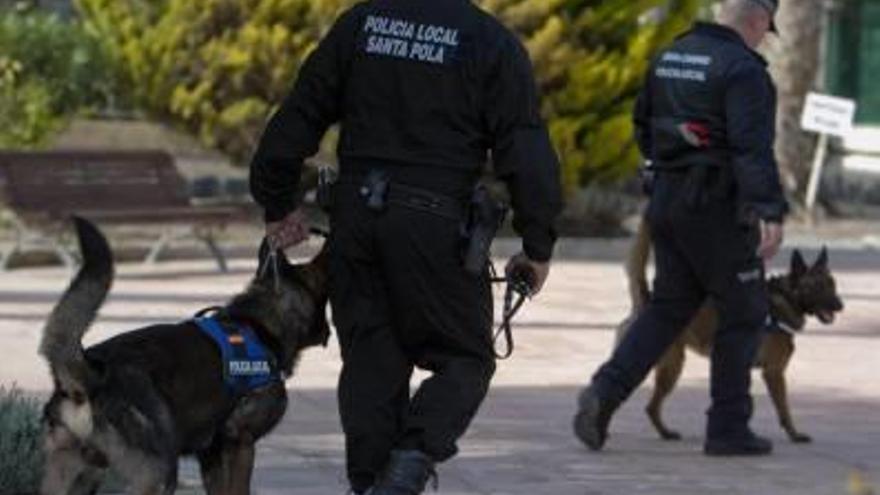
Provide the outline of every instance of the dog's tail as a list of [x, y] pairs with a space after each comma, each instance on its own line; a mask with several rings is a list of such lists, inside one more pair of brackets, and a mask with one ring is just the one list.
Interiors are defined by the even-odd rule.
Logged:
[[81, 340], [95, 318], [109, 291], [113, 278], [114, 266], [111, 250], [106, 239], [92, 223], [81, 218], [73, 217], [82, 257], [82, 265], [70, 285], [52, 311], [44, 328], [40, 352], [48, 361], [57, 386], [74, 397], [86, 393], [90, 379], [90, 371], [86, 362]]
[[652, 251], [650, 227], [644, 217], [640, 221], [637, 233], [630, 248], [626, 261], [625, 268], [633, 313], [640, 311], [647, 303], [649, 295], [649, 288], [647, 280], [647, 266]]

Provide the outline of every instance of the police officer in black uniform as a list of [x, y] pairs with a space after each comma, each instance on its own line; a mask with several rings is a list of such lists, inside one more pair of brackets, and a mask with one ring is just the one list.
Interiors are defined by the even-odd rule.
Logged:
[[[456, 441], [463, 435], [486, 394], [496, 365], [492, 339], [492, 293], [487, 269], [472, 274], [463, 268], [465, 218], [474, 214], [468, 203], [490, 153], [495, 175], [508, 183], [514, 211], [514, 228], [523, 236], [523, 252], [508, 263], [508, 273], [524, 273], [537, 293], [546, 278], [556, 236], [552, 225], [561, 208], [559, 164], [540, 114], [536, 87], [527, 53], [515, 36], [467, 0], [370, 0], [345, 12], [304, 64], [291, 94], [268, 124], [251, 165], [252, 196], [265, 208], [268, 235], [281, 247], [300, 241], [306, 234], [296, 195], [303, 160], [315, 153], [329, 125], [341, 122], [339, 143], [340, 177], [334, 189], [330, 246], [330, 297], [344, 362], [337, 395], [346, 444], [348, 477], [354, 494], [421, 494], [435, 466], [457, 453]], [[409, 385], [414, 366], [432, 373], [411, 396]]]
[[753, 433], [748, 425], [752, 412], [750, 370], [768, 312], [763, 260], [773, 257], [782, 241], [782, 224], [787, 209], [773, 152], [776, 94], [764, 60], [755, 50], [769, 30], [776, 30], [772, 20], [778, 6], [776, 0], [725, 0], [718, 24], [699, 23], [656, 57], [635, 111], [638, 144], [656, 176], [647, 215], [655, 249], [656, 277], [651, 300], [607, 363], [598, 370], [589, 386], [582, 392], [574, 422], [575, 434], [593, 451], [603, 447], [612, 413], [629, 396], [688, 323], [707, 295], [715, 299], [720, 319], [711, 356], [711, 398], [704, 452], [709, 455], [756, 455], [770, 453], [773, 444]]

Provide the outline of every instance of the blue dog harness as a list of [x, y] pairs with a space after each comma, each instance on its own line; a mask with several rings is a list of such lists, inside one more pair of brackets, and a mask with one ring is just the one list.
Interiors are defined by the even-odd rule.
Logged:
[[236, 323], [224, 325], [214, 317], [197, 317], [193, 321], [201, 331], [212, 339], [220, 351], [223, 364], [223, 374], [224, 382], [229, 393], [236, 398], [245, 395], [251, 391], [283, 380], [275, 360], [271, 353], [259, 339], [251, 327]]

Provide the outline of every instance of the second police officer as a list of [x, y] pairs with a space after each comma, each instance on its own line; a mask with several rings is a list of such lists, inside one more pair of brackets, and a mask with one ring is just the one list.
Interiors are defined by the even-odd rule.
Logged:
[[774, 256], [782, 240], [782, 225], [787, 209], [773, 153], [776, 94], [764, 60], [755, 50], [772, 28], [777, 0], [724, 0], [718, 23], [699, 23], [660, 54], [652, 65], [635, 111], [638, 144], [645, 158], [652, 161], [656, 178], [646, 218], [650, 226], [655, 252], [656, 276], [651, 299], [609, 361], [600, 368], [579, 398], [579, 410], [574, 421], [575, 434], [593, 451], [603, 448], [613, 412], [633, 392], [669, 346], [677, 339], [706, 297], [713, 297], [720, 316], [711, 355], [711, 398], [704, 450], [707, 455], [757, 455], [771, 452], [771, 442], [754, 434], [748, 425], [752, 412], [750, 372], [768, 311], [763, 261]]

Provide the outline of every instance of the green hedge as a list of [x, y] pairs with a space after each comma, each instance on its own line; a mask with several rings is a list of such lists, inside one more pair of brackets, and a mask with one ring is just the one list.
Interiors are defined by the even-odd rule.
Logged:
[[35, 399], [24, 396], [19, 390], [0, 387], [0, 494], [20, 495], [37, 493], [42, 470], [43, 458], [41, 447], [41, 410], [39, 402]]
[[[77, 0], [80, 12], [92, 30], [117, 49], [113, 53], [135, 85], [139, 104], [158, 117], [176, 122], [202, 138], [205, 143], [223, 150], [243, 163], [251, 152], [267, 118], [291, 86], [299, 66], [342, 9], [355, 3], [351, 0], [158, 0], [150, 3], [137, 0]], [[688, 26], [705, 0], [481, 0], [479, 5], [497, 15], [523, 38], [534, 61], [553, 140], [563, 159], [565, 184], [570, 192], [589, 182], [615, 179], [630, 174], [639, 163], [630, 122], [631, 107], [652, 54]]]
[[125, 86], [121, 84], [117, 67], [110, 56], [107, 43], [75, 21], [65, 21], [55, 15], [36, 10], [12, 10], [0, 8], [0, 147], [15, 148], [39, 147], [72, 114], [113, 107], [125, 106], [127, 100]]

